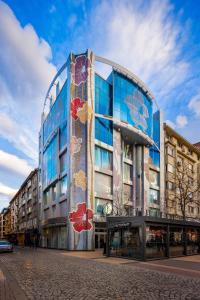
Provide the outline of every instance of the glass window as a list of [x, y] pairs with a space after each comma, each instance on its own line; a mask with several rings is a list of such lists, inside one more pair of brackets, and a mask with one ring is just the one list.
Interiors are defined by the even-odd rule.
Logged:
[[124, 144], [124, 154], [125, 158], [132, 160], [133, 152], [133, 146], [129, 144], [125, 143]]
[[67, 151], [65, 151], [60, 157], [60, 174], [62, 175], [67, 172]]
[[61, 179], [60, 184], [60, 188], [61, 186], [60, 191], [60, 196], [62, 196], [66, 195], [67, 191], [67, 176], [65, 176]]
[[112, 178], [111, 176], [96, 172], [95, 173], [95, 192], [98, 194], [104, 194], [102, 193], [108, 194], [112, 194]]
[[49, 113], [43, 125], [43, 144], [45, 145], [48, 139], [55, 130], [66, 120], [67, 116], [67, 81], [66, 81], [63, 87], [56, 100], [53, 104]]
[[167, 152], [170, 156], [174, 156], [175, 153], [173, 152], [175, 151], [174, 148], [173, 148], [169, 146], [167, 148]]
[[67, 123], [65, 122], [60, 128], [60, 150], [62, 149], [66, 146], [67, 142]]
[[173, 173], [174, 173], [174, 166], [170, 164], [167, 164], [167, 171]]
[[50, 194], [50, 190], [48, 190], [44, 192], [43, 197], [44, 205], [48, 205], [50, 203], [51, 199]]
[[123, 184], [125, 185], [123, 185], [124, 189], [124, 193], [123, 202], [124, 204], [132, 202], [132, 185]]
[[56, 188], [57, 188], [56, 184], [52, 186], [52, 200], [55, 201], [57, 197], [57, 192]]
[[159, 173], [155, 171], [151, 170], [150, 171], [150, 182], [151, 186], [158, 187], [159, 187]]
[[103, 199], [96, 198], [95, 201], [95, 214], [100, 216], [104, 216], [109, 215], [112, 213], [112, 201], [110, 201]]
[[132, 181], [132, 174], [133, 176], [132, 172], [133, 174], [132, 166], [126, 163], [124, 163], [124, 180], [127, 181]]
[[95, 137], [96, 139], [109, 145], [113, 145], [113, 126], [112, 121], [106, 120], [108, 119], [98, 118], [96, 116], [95, 121]]
[[45, 210], [44, 213], [44, 218], [46, 221], [49, 217], [49, 208]]
[[57, 176], [57, 151], [58, 153], [57, 144], [57, 135], [55, 135], [45, 150], [43, 157], [43, 183], [44, 187], [51, 183]]
[[109, 151], [100, 147], [96, 146], [95, 147], [95, 165], [100, 168], [103, 169], [108, 170], [112, 170], [112, 152]]
[[149, 258], [156, 258], [165, 257], [167, 254], [167, 248], [166, 244], [167, 240], [167, 228], [163, 226], [147, 226], [146, 229], [146, 257]]
[[105, 80], [96, 74], [95, 75], [95, 112], [99, 114], [107, 115], [112, 116], [112, 86]]
[[158, 190], [150, 189], [150, 203], [153, 204], [159, 204], [159, 191]]

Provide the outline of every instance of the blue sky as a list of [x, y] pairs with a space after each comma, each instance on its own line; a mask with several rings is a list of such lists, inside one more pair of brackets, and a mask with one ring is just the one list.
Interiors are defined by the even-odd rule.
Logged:
[[40, 115], [45, 93], [53, 76], [66, 60], [70, 51], [81, 53], [90, 47], [96, 54], [106, 57], [127, 67], [144, 81], [153, 92], [160, 107], [164, 112], [164, 117], [166, 121], [185, 137], [192, 142], [200, 141], [200, 33], [200, 1], [167, 1], [163, 0], [141, 1], [116, 0], [98, 1], [80, 0], [38, 1], [9, 0], [0, 2], [0, 124], [0, 209], [5, 206], [33, 167], [37, 166], [38, 132], [40, 125]]

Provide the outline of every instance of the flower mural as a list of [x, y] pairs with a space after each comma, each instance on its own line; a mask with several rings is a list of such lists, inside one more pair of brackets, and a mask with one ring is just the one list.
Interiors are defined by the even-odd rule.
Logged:
[[75, 62], [71, 64], [72, 80], [76, 86], [80, 86], [79, 85], [87, 80], [88, 74], [88, 68], [92, 67], [91, 66], [90, 60], [88, 59], [86, 55], [80, 55], [75, 58]]
[[77, 138], [76, 136], [72, 136], [71, 139], [71, 151], [72, 155], [76, 153], [80, 152], [82, 142], [82, 138]]
[[83, 108], [78, 109], [77, 114], [78, 117], [81, 123], [85, 124], [87, 120], [90, 120], [93, 112], [92, 108], [89, 106], [87, 102], [85, 102], [83, 106], [81, 107]]
[[80, 187], [84, 192], [86, 189], [86, 184], [87, 186], [86, 180], [86, 176], [84, 171], [83, 170], [79, 170], [78, 172], [74, 174], [73, 179], [74, 177], [76, 187]]
[[93, 218], [93, 210], [90, 209], [86, 207], [86, 203], [82, 202], [84, 203], [81, 203], [77, 204], [77, 210], [69, 213], [69, 219], [72, 224], [73, 222], [73, 227], [75, 231], [79, 233], [83, 231], [87, 231], [92, 229], [93, 227], [91, 221]]
[[77, 120], [78, 116], [77, 115], [78, 110], [83, 107], [85, 102], [79, 98], [78, 97], [74, 99], [71, 102], [70, 109], [72, 118], [75, 120]]

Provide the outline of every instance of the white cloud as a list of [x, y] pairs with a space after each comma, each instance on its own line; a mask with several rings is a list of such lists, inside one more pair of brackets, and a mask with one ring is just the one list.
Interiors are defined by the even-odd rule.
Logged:
[[4, 184], [0, 182], [0, 195], [11, 197], [15, 195], [14, 194], [18, 191], [17, 190], [5, 185]]
[[8, 170], [13, 173], [19, 174], [25, 176], [26, 176], [31, 172], [32, 168], [27, 162], [27, 161], [16, 156], [12, 154], [10, 154], [1, 150], [0, 151], [0, 168], [7, 170]]
[[0, 38], [1, 42], [0, 51], [0, 67], [1, 71], [0, 80], [0, 105], [1, 117], [5, 122], [0, 122], [0, 134], [11, 142], [16, 147], [23, 151], [30, 157], [36, 160], [38, 134], [38, 130], [40, 125], [40, 116], [45, 94], [49, 84], [55, 74], [56, 70], [55, 66], [50, 62], [52, 57], [51, 49], [48, 43], [43, 39], [38, 36], [33, 27], [29, 24], [24, 27], [22, 27], [10, 8], [4, 2], [0, 1]]
[[200, 116], [200, 93], [195, 96], [193, 97], [192, 98], [189, 102], [188, 107], [194, 112], [196, 116]]
[[184, 32], [183, 27], [180, 26], [172, 14], [173, 8], [169, 2], [159, 0], [144, 2], [146, 1], [103, 1], [97, 6], [95, 11], [91, 16], [91, 28], [92, 41], [95, 41], [97, 53], [113, 60], [125, 66], [132, 71], [148, 84], [158, 99], [158, 104], [161, 100], [163, 105], [166, 100], [165, 97], [176, 87], [184, 82], [189, 72], [189, 63], [181, 57], [183, 47], [182, 32]]
[[183, 115], [178, 115], [176, 118], [176, 125], [178, 128], [182, 128], [185, 127], [188, 123], [187, 117]]

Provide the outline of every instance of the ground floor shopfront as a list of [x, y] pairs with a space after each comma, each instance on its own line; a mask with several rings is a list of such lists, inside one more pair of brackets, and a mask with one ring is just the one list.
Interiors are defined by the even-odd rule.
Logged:
[[151, 217], [108, 217], [107, 222], [107, 256], [113, 256], [124, 257], [142, 260], [174, 257], [187, 255], [200, 254], [200, 223], [195, 222], [153, 218]]

